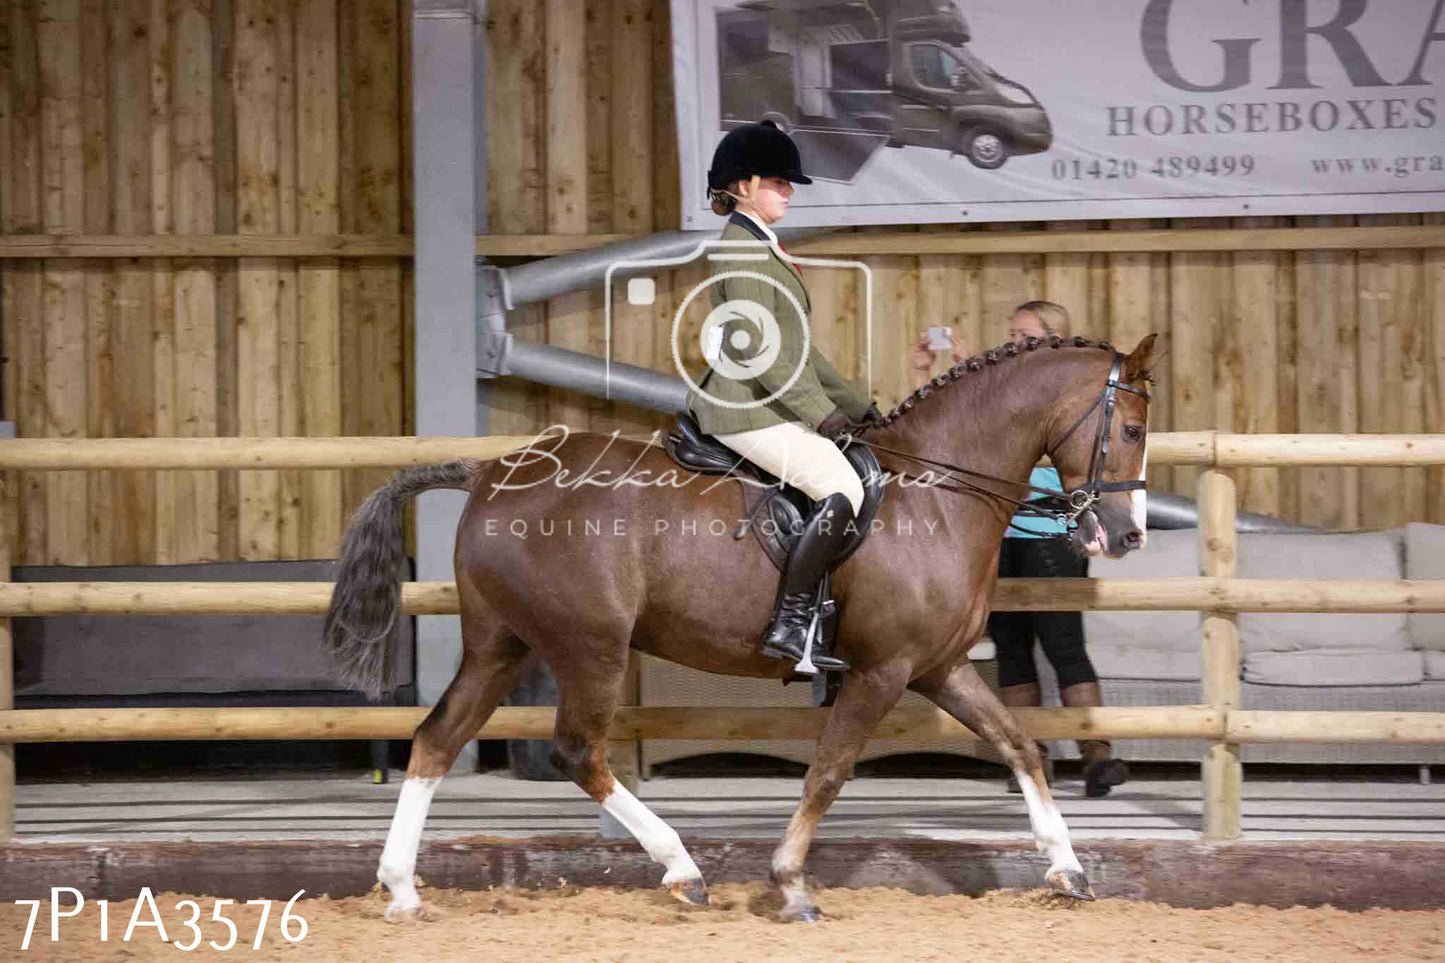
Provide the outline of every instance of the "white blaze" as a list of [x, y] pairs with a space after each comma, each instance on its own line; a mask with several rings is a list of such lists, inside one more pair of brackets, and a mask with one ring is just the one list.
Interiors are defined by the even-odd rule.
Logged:
[[[1146, 491], [1141, 489], [1130, 492], [1131, 517], [1136, 527], [1141, 533], [1140, 549], [1144, 547], [1147, 541], [1147, 520]], [[1147, 434], [1144, 454], [1139, 481], [1145, 481], [1147, 473], [1148, 451]]]

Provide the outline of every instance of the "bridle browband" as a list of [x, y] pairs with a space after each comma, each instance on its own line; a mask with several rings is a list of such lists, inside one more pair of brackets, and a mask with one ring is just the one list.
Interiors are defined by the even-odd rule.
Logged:
[[[965, 494], [980, 495], [1015, 505], [1016, 513], [1049, 518], [1062, 523], [1071, 532], [1081, 515], [1093, 507], [1104, 493], [1145, 490], [1145, 480], [1105, 482], [1102, 477], [1111, 444], [1111, 428], [1117, 405], [1117, 390], [1128, 391], [1150, 402], [1149, 392], [1120, 381], [1125, 356], [1115, 350], [1105, 386], [1090, 405], [1058, 439], [1044, 448], [1051, 461], [1057, 464], [1054, 454], [1094, 412], [1102, 406], [1084, 487], [1066, 492], [1013, 481], [885, 446], [854, 436], [852, 442], [934, 468], [945, 469], [947, 481], [934, 483], [934, 487]], [[983, 487], [970, 478], [1024, 487], [1031, 493], [1062, 501], [1069, 506], [1067, 510], [1049, 508]], [[906, 473], [898, 472], [899, 478], [909, 478]]]

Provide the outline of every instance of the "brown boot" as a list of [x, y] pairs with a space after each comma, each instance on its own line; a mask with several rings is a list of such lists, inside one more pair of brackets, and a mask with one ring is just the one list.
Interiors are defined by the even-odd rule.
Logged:
[[[1000, 687], [999, 692], [1000, 698], [1004, 705], [1011, 708], [1030, 707], [1037, 707], [1041, 705], [1041, 693], [1039, 684], [1035, 682]], [[1053, 784], [1053, 766], [1049, 756], [1047, 746], [1042, 743], [1036, 743], [1042, 759], [1046, 782]], [[1008, 793], [1022, 793], [1016, 775], [1010, 774], [1006, 786]]]
[[[1127, 781], [1130, 772], [1125, 761], [1112, 758], [1112, 746], [1108, 740], [1078, 740], [1078, 746], [1082, 759], [1086, 797], [1097, 798], [1108, 795], [1112, 788]], [[1060, 691], [1061, 701], [1067, 707], [1102, 707], [1102, 697], [1100, 687], [1097, 681], [1075, 684]]]

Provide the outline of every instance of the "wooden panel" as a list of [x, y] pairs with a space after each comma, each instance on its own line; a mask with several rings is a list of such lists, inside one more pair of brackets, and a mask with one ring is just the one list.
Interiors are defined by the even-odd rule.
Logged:
[[[607, 128], [612, 144], [612, 158], [626, 158], [626, 176], [612, 179], [612, 231], [632, 235], [651, 233], [654, 217], [653, 73], [652, 0], [614, 0], [611, 23], [611, 115]], [[616, 300], [611, 334], [613, 359], [651, 369], [664, 365], [667, 359], [654, 357], [654, 308], [650, 305], [629, 305], [624, 297]], [[593, 417], [592, 430], [647, 433], [657, 420], [647, 410], [614, 402]], [[580, 79], [585, 76], [585, 50], [579, 42], [566, 68]], [[585, 141], [577, 142], [576, 155], [585, 162]], [[594, 310], [591, 327], [605, 320]], [[574, 5], [571, 17], [578, 16]]]
[[[1044, 298], [1064, 306], [1070, 313], [1073, 333], [1088, 335], [1098, 330], [1097, 337], [1112, 337], [1103, 333], [1098, 323], [1105, 319], [1095, 317], [1090, 313], [1093, 306], [1090, 296], [1090, 263], [1100, 257], [1091, 254], [1053, 253], [1044, 256]], [[1056, 222], [1047, 226], [1049, 230], [1078, 229], [1097, 229], [1097, 222]], [[1127, 351], [1134, 342], [1116, 338], [1116, 342]]]
[[[1223, 328], [1227, 310], [1227, 287], [1217, 280], [1224, 271], [1224, 255], [1190, 253], [1170, 255], [1172, 361], [1170, 379], [1173, 429], [1186, 431], [1216, 427], [1222, 407], [1227, 411], [1235, 378], [1228, 362], [1216, 363], [1216, 351], [1220, 347], [1215, 334]], [[1195, 497], [1196, 477], [1184, 472], [1176, 472], [1173, 489], [1189, 497]], [[1175, 227], [1199, 226], [1198, 220], [1187, 219], [1174, 222]], [[1226, 399], [1225, 406], [1218, 403], [1221, 396]]]
[[[279, 162], [278, 124], [277, 0], [236, 0], [235, 83], [238, 232], [277, 232], [280, 227], [280, 206], [276, 178]], [[281, 419], [278, 309], [280, 278], [275, 258], [245, 258], [238, 263], [238, 433], [243, 436], [278, 435]], [[280, 547], [280, 478], [276, 472], [247, 472], [239, 478], [239, 546], [242, 559], [276, 558]]]
[[[278, 229], [284, 234], [294, 234], [297, 229], [296, 167], [297, 163], [295, 1], [288, 0], [277, 7], [276, 52], [277, 86], [277, 169]], [[279, 400], [278, 431], [283, 436], [303, 435], [300, 371], [301, 340], [298, 311], [297, 263], [292, 260], [277, 260], [277, 371]], [[298, 558], [301, 553], [301, 474], [285, 470], [278, 475], [278, 558]]]
[[[963, 356], [982, 350], [975, 328], [979, 319], [975, 316], [967, 326], [964, 322], [966, 274], [960, 268], [961, 257], [950, 255], [925, 255], [918, 258], [918, 312], [917, 323], [900, 332], [901, 325], [886, 323], [883, 316], [874, 316], [874, 337], [897, 337], [900, 333], [921, 338], [929, 326], [947, 326], [953, 328], [955, 351], [937, 351], [933, 357], [929, 377], [944, 373], [953, 363], [953, 353]], [[836, 350], [827, 355], [839, 365], [843, 364], [844, 351]], [[928, 225], [920, 229], [925, 233], [949, 230], [948, 226]], [[915, 382], [918, 376], [911, 375]]]
[[[1358, 430], [1356, 323], [1354, 319], [1356, 274], [1354, 253], [1309, 251], [1296, 254], [1296, 298], [1298, 317], [1296, 328], [1297, 429], [1302, 432], [1348, 432]], [[1354, 528], [1358, 519], [1358, 470], [1351, 468], [1313, 468], [1300, 470], [1299, 521], [1331, 529]], [[1350, 223], [1350, 218], [1324, 217], [1300, 219], [1314, 225]]]
[[[174, 231], [184, 234], [207, 234], [216, 230], [213, 133], [211, 24], [212, 8], [209, 0], [185, 0], [174, 5], [174, 99], [172, 208]], [[217, 434], [217, 298], [214, 262], [199, 260], [174, 261], [175, 326], [174, 331], [174, 432], [183, 437], [205, 437]], [[174, 496], [171, 514], [160, 523], [174, 526], [175, 559], [184, 563], [219, 557], [219, 486], [214, 472], [174, 473], [171, 483]]]
[[[1107, 315], [1094, 330], [1075, 326], [1077, 333], [1089, 336], [1104, 337], [1126, 348], [1145, 334], [1156, 331], [1165, 337], [1168, 359], [1155, 374], [1159, 382], [1159, 390], [1154, 391], [1149, 414], [1151, 431], [1166, 431], [1170, 424], [1170, 399], [1174, 374], [1173, 346], [1168, 325], [1168, 312], [1156, 311], [1156, 289], [1163, 289], [1164, 297], [1168, 296], [1167, 275], [1161, 279], [1158, 275], [1167, 273], [1167, 267], [1154, 264], [1155, 255], [1144, 253], [1104, 255], [1107, 291]], [[1174, 473], [1171, 467], [1151, 463], [1146, 481], [1151, 489], [1168, 490], [1172, 485]], [[1112, 230], [1145, 230], [1152, 222], [1133, 220], [1113, 223]]]
[[[149, 15], [149, 34], [151, 121], [150, 126], [151, 226], [156, 235], [173, 232], [172, 189], [172, 110], [171, 93], [174, 58], [168, 6], [164, 0], [151, 0]], [[154, 426], [156, 434], [167, 437], [177, 435], [175, 331], [175, 292], [172, 262], [158, 259], [152, 263], [154, 384]], [[155, 479], [155, 560], [163, 564], [180, 560], [179, 534], [175, 524], [178, 478], [175, 472], [158, 472]]]
[[873, 366], [874, 390], [881, 410], [887, 412], [914, 390], [911, 367], [912, 348], [918, 326], [903, 319], [917, 318], [919, 293], [916, 259], [899, 256], [873, 256], [865, 259], [872, 269], [874, 282], [875, 320], [890, 319], [890, 324], [875, 324], [875, 348], [872, 360]]
[[[585, 65], [588, 29], [608, 29], [608, 21], [590, 23], [577, 4], [554, 0], [546, 4], [541, 25], [518, 7], [503, 5], [499, 11], [518, 46], [495, 66], [504, 83], [519, 83], [523, 92], [514, 107], [503, 107], [503, 112], [527, 110], [537, 93], [525, 73], [526, 60], [540, 33], [546, 36], [544, 107], [546, 126], [540, 143], [545, 145], [544, 223], [548, 232], [580, 234], [588, 231], [588, 141], [605, 136], [608, 124], [589, 129]], [[575, 292], [546, 302], [546, 342], [584, 352], [589, 352], [593, 321], [602, 326], [601, 312], [594, 312], [591, 292]], [[601, 403], [577, 393], [556, 389], [548, 392], [548, 422], [564, 424], [576, 432], [592, 429], [592, 410], [602, 408]], [[500, 233], [533, 221], [537, 215], [533, 193], [525, 191], [512, 198], [497, 198], [492, 230]], [[625, 298], [615, 301], [618, 320], [632, 329], [626, 334], [614, 328], [613, 358], [623, 361], [622, 344], [633, 345], [637, 327], [650, 338], [651, 311], [640, 312], [626, 305]], [[516, 88], [509, 87], [495, 93], [494, 99], [511, 99]], [[515, 116], [524, 137], [529, 131], [528, 119], [519, 113]], [[509, 149], [530, 154], [529, 145], [520, 143]]]
[[[1275, 287], [1276, 293], [1276, 322], [1278, 365], [1276, 402], [1275, 407], [1277, 428], [1282, 433], [1293, 433], [1298, 430], [1297, 319], [1295, 259], [1292, 253], [1278, 256]], [[1279, 505], [1280, 517], [1294, 520], [1300, 518], [1300, 473], [1294, 469], [1286, 469], [1279, 472]]]
[[[1244, 432], [1273, 433], [1278, 431], [1278, 410], [1280, 353], [1277, 326], [1277, 288], [1279, 255], [1272, 252], [1242, 252], [1232, 256], [1234, 298], [1229, 318], [1230, 340], [1237, 354], [1237, 384], [1232, 424], [1219, 424], [1219, 428]], [[1242, 510], [1275, 516], [1280, 514], [1279, 470], [1267, 468], [1248, 468], [1234, 472]], [[1276, 226], [1278, 218], [1240, 218], [1235, 225], [1243, 228]]]
[[[111, 9], [110, 36], [115, 121], [111, 136], [114, 231], [123, 234], [148, 234], [152, 232], [151, 178], [150, 11], [147, 0], [129, 0]], [[116, 264], [116, 297], [111, 327], [115, 371], [119, 374], [112, 389], [115, 400], [115, 433], [122, 437], [144, 437], [155, 433], [155, 408], [152, 390], [154, 366], [152, 312], [155, 297], [150, 260], [128, 259]], [[115, 475], [115, 512], [112, 557], [117, 564], [141, 564], [155, 561], [155, 473], [125, 472]]]
[[[79, 0], [48, 0], [40, 6], [36, 37], [40, 50], [41, 168], [45, 230], [59, 234], [83, 231], [85, 202]], [[83, 437], [86, 432], [86, 292], [83, 262], [46, 262], [44, 290], [45, 435], [57, 437]], [[46, 560], [58, 564], [86, 564], [88, 560], [88, 481], [84, 473], [68, 472], [47, 475]]]
[[[334, 232], [340, 229], [339, 178], [338, 54], [336, 40], [336, 0], [303, 0], [297, 11], [297, 51], [299, 72], [298, 229], [302, 232]], [[302, 382], [305, 386], [303, 420], [307, 436], [341, 436], [340, 284], [339, 263], [334, 259], [301, 262], [298, 271]], [[338, 552], [342, 525], [341, 473], [319, 470], [303, 475], [301, 555], [311, 558], [332, 557]]]
[[[1423, 253], [1422, 278], [1422, 319], [1425, 325], [1424, 334], [1428, 344], [1424, 359], [1426, 386], [1426, 430], [1437, 433], [1445, 431], [1445, 248], [1434, 248]], [[1427, 469], [1428, 493], [1428, 520], [1437, 524], [1445, 523], [1445, 466]], [[1445, 213], [1431, 213], [1423, 216], [1424, 223], [1445, 226]]]
[[671, 17], [670, 0], [650, 0], [652, 11], [652, 74], [656, 78], [653, 87], [652, 125], [653, 181], [653, 230], [679, 230], [681, 223], [680, 173], [677, 147], [674, 84], [672, 72]]
[[[367, 0], [359, 5], [355, 23], [352, 107], [361, 136], [355, 138], [355, 230], [364, 233], [396, 233], [402, 229], [399, 195], [401, 159], [399, 70], [397, 40], [400, 28], [395, 0]], [[350, 397], [350, 404], [360, 409], [359, 434], [386, 435], [400, 432], [404, 421], [403, 408], [406, 379], [402, 371], [403, 353], [400, 267], [394, 259], [362, 260], [357, 269], [359, 328], [356, 333], [359, 393]], [[357, 480], [367, 492], [390, 479], [389, 471], [362, 473]]]
[[[83, 0], [80, 9], [84, 186], [84, 230], [88, 233], [109, 233], [114, 230], [111, 216], [110, 97], [109, 31], [105, 0]], [[111, 336], [111, 316], [115, 297], [113, 264], [97, 260], [80, 263], [85, 280], [85, 336], [87, 400], [86, 434], [93, 437], [114, 436], [116, 408], [114, 358]], [[94, 471], [87, 473], [89, 556], [90, 564], [110, 564], [113, 560], [116, 511], [113, 496], [117, 479], [112, 472]]]
[[[988, 255], [982, 259], [981, 285], [983, 318], [981, 334], [986, 347], [993, 347], [1007, 340], [1007, 322], [1017, 304], [1031, 299], [1031, 291], [1025, 265], [1025, 256], [1021, 254]], [[986, 226], [989, 233], [1012, 233], [1022, 230], [1022, 225], [1002, 224], [991, 224]]]

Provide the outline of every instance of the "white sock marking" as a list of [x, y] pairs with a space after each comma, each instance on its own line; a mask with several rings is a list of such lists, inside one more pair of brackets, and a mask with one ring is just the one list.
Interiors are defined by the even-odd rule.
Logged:
[[602, 807], [621, 823], [638, 841], [653, 860], [665, 866], [664, 885], [691, 879], [701, 879], [701, 874], [675, 831], [657, 816], [620, 783], [614, 783], [613, 789], [602, 802]]
[[437, 778], [419, 779], [409, 778], [404, 782], [390, 827], [376, 876], [386, 886], [392, 897], [388, 912], [419, 907], [420, 901], [414, 883], [414, 873], [420, 838], [431, 800], [441, 780]]
[[1045, 804], [1034, 782], [1025, 769], [1021, 767], [1014, 771], [1026, 803], [1032, 829], [1035, 834], [1037, 849], [1051, 860], [1046, 878], [1061, 870], [1083, 871], [1073, 850], [1066, 826], [1056, 805], [1051, 802]]

